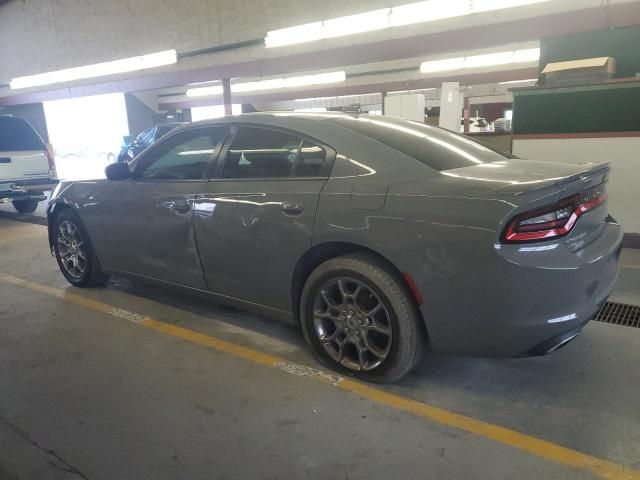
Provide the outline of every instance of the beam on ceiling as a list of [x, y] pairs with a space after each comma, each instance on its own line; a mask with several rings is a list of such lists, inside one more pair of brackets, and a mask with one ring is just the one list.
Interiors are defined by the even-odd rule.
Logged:
[[[292, 100], [302, 98], [329, 97], [349, 95], [362, 95], [393, 91], [435, 88], [440, 87], [443, 82], [456, 81], [465, 86], [537, 78], [539, 72], [535, 67], [523, 69], [472, 74], [451, 74], [438, 77], [380, 83], [325, 88], [301, 91], [290, 91], [284, 90], [268, 94], [234, 96], [233, 102], [242, 104], [263, 103]], [[169, 111], [200, 106], [222, 105], [222, 97], [205, 99], [193, 99], [162, 103], [158, 106], [161, 111]]]
[[638, 2], [628, 4], [606, 5], [601, 7], [480, 26], [342, 47], [251, 61], [220, 65], [200, 69], [149, 75], [132, 79], [72, 87], [44, 92], [26, 93], [0, 98], [0, 106], [39, 102], [56, 99], [116, 92], [126, 92], [173, 87], [195, 82], [241, 77], [251, 78], [309, 70], [324, 69], [426, 56], [448, 52], [495, 47], [508, 43], [521, 42], [588, 31], [636, 25], [640, 24], [640, 10]]

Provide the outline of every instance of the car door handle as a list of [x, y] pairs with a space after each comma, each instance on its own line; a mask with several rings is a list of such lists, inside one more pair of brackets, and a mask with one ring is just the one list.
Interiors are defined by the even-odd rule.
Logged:
[[284, 214], [289, 215], [299, 215], [303, 213], [304, 209], [304, 205], [301, 203], [288, 202], [286, 201], [281, 203], [281, 209]]
[[184, 214], [188, 213], [191, 209], [191, 203], [187, 201], [172, 201], [170, 207], [171, 210], [178, 214]]

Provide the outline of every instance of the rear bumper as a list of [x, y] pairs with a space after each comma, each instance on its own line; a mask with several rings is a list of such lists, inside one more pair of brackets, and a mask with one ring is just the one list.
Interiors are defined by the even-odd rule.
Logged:
[[575, 327], [561, 334], [556, 335], [541, 343], [521, 355], [522, 357], [533, 356], [539, 356], [549, 354], [563, 347], [579, 336], [584, 326], [588, 321], [576, 327]]
[[59, 182], [57, 179], [45, 178], [37, 178], [35, 179], [21, 179], [4, 181], [0, 179], [0, 199], [22, 200], [33, 199], [45, 200], [46, 198], [43, 194], [44, 191], [53, 190]]
[[425, 300], [422, 309], [432, 349], [455, 354], [497, 357], [527, 356], [547, 353], [576, 336], [587, 322], [592, 319], [614, 288], [618, 273], [618, 258], [621, 250], [622, 232], [619, 225], [607, 222], [594, 242], [575, 252], [564, 242], [542, 244], [542, 248], [536, 251], [536, 244], [520, 245], [494, 245], [494, 251], [480, 257], [465, 258], [466, 252], [458, 252], [463, 259], [458, 263], [464, 266], [448, 278], [423, 282], [421, 286]]

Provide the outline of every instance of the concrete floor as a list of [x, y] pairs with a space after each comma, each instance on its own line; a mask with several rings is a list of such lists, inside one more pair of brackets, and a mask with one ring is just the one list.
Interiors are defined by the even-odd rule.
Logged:
[[[592, 478], [589, 474], [474, 434], [439, 424], [316, 381], [288, 374], [153, 331], [69, 301], [0, 281], [0, 479], [169, 479], [282, 478], [364, 479], [413, 478], [572, 479]], [[527, 359], [495, 360], [459, 358], [428, 354], [418, 368], [398, 385], [381, 388], [386, 391], [521, 432], [634, 469], [640, 469], [640, 348], [640, 329], [591, 322], [577, 340], [551, 356]], [[297, 329], [165, 290], [115, 279], [105, 289], [79, 290], [68, 287], [48, 251], [45, 227], [12, 221], [0, 213], [0, 272], [52, 286], [191, 330], [317, 368]], [[637, 300], [640, 289], [640, 256], [638, 251], [624, 251], [620, 290], [616, 295]]]

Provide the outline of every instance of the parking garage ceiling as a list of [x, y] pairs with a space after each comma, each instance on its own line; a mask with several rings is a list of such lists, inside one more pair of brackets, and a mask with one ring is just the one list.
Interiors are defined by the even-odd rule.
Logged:
[[[0, 35], [16, 38], [14, 28], [27, 26], [39, 34], [7, 49], [7, 42], [0, 42], [0, 62], [4, 67], [0, 84], [0, 105], [30, 103], [53, 99], [113, 92], [127, 92], [173, 88], [184, 89], [188, 84], [229, 78], [256, 79], [295, 74], [304, 74], [341, 69], [348, 73], [345, 84], [295, 89], [291, 91], [260, 92], [260, 98], [269, 101], [291, 99], [300, 96], [342, 95], [400, 89], [427, 88], [452, 78], [470, 84], [485, 83], [495, 80], [489, 72], [475, 71], [436, 75], [421, 75], [418, 69], [422, 60], [445, 57], [459, 52], [498, 51], [513, 43], [538, 42], [540, 38], [581, 31], [624, 26], [640, 22], [639, 1], [613, 0], [604, 5], [598, 0], [562, 1], [552, 0], [539, 4], [442, 20], [277, 48], [264, 48], [265, 31], [322, 19], [324, 11], [352, 14], [384, 6], [384, 2], [343, 1], [322, 9], [311, 2], [279, 1], [279, 7], [265, 9], [265, 15], [242, 11], [243, 6], [223, 0], [202, 3], [202, 15], [185, 15], [171, 2], [155, 13], [159, 22], [145, 22], [144, 32], [130, 24], [133, 20], [109, 3], [100, 4], [102, 29], [90, 18], [70, 30], [45, 19], [55, 12], [69, 19], [82, 14], [82, 9], [72, 12], [57, 2], [45, 2], [42, 13], [29, 1], [7, 5], [0, 22]], [[15, 76], [34, 74], [33, 64], [44, 70], [66, 68], [154, 51], [167, 48], [176, 48], [178, 61], [174, 64], [153, 69], [22, 90], [12, 90], [6, 83]], [[496, 76], [495, 82], [531, 78], [534, 65], [518, 65], [513, 68], [502, 68], [504, 74]], [[183, 98], [163, 98], [162, 102], [185, 106], [203, 104], [201, 98], [188, 103]], [[258, 95], [242, 94], [236, 101], [255, 101]], [[204, 99], [205, 104], [221, 103], [221, 99]], [[132, 5], [129, 9], [134, 18], [138, 13]], [[243, 19], [242, 28], [235, 24], [238, 17]], [[72, 49], [58, 48], [65, 45], [75, 45]], [[76, 42], [78, 34], [83, 36], [83, 42]], [[104, 44], [109, 44], [108, 59]]]

